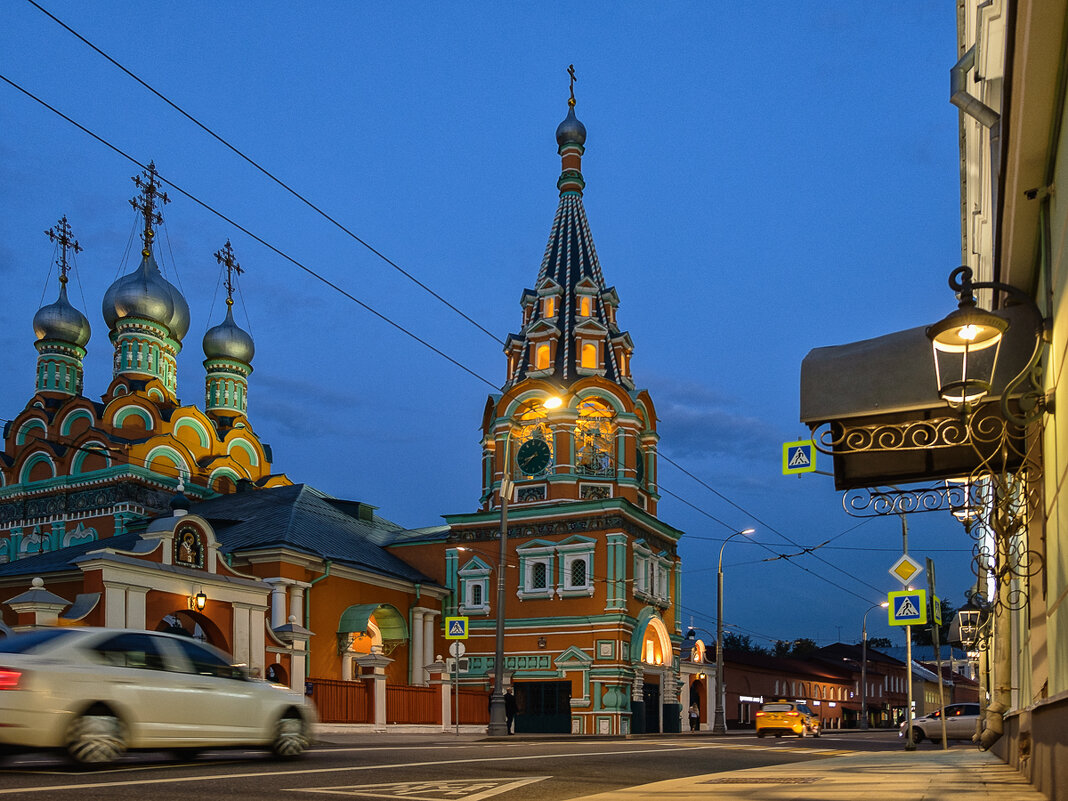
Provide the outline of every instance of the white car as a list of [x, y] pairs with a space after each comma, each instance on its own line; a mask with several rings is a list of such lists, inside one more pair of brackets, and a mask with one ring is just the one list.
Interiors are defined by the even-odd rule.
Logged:
[[301, 695], [279, 686], [250, 678], [242, 668], [231, 664], [225, 653], [186, 636], [140, 630], [59, 627], [38, 629], [0, 639], [0, 750], [63, 748], [79, 763], [111, 762], [128, 749], [169, 749], [193, 753], [201, 749], [234, 746], [266, 746], [278, 757], [298, 757], [307, 748], [315, 718], [314, 710]]
[[[980, 705], [976, 703], [959, 703], [944, 707], [947, 739], [971, 739], [975, 733], [980, 714]], [[942, 734], [942, 710], [937, 710], [927, 715], [914, 719], [912, 723], [913, 741], [919, 744], [925, 737], [932, 742], [940, 742]], [[907, 736], [908, 721], [904, 721], [900, 726], [899, 737]]]

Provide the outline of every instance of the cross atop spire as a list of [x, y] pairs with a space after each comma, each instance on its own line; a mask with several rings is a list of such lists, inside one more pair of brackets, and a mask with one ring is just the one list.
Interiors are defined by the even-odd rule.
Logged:
[[62, 286], [68, 282], [67, 274], [71, 268], [68, 262], [68, 249], [76, 254], [83, 250], [77, 241], [73, 239], [73, 235], [65, 214], [56, 225], [44, 232], [52, 242], [58, 242], [60, 246], [60, 255], [56, 263], [60, 270], [59, 280]]
[[227, 274], [225, 284], [228, 295], [226, 302], [228, 306], [232, 306], [234, 289], [233, 278], [235, 273], [238, 275], [243, 274], [244, 271], [236, 261], [229, 238], [224, 247], [215, 253], [214, 255], [218, 262], [226, 268]]
[[160, 184], [154, 162], [150, 162], [147, 169], [139, 176], [133, 176], [132, 179], [141, 192], [138, 196], [129, 201], [136, 211], [143, 215], [144, 227], [142, 234], [143, 247], [142, 255], [146, 257], [151, 256], [151, 246], [154, 235], [153, 226], [161, 224], [163, 220], [162, 215], [156, 209], [157, 201], [161, 207], [171, 201], [165, 192], [159, 192]]
[[574, 85], [577, 80], [573, 64], [568, 67], [568, 71], [570, 78], [570, 97], [568, 102], [569, 106], [573, 108], [576, 104], [576, 101], [574, 93]]

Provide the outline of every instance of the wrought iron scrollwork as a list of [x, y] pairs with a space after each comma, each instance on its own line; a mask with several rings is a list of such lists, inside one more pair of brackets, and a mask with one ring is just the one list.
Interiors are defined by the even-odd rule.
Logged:
[[[1029, 546], [1028, 532], [1031, 521], [1041, 512], [1042, 472], [1038, 450], [1042, 439], [1038, 432], [1021, 425], [1023, 418], [974, 411], [971, 415], [865, 426], [830, 426], [813, 437], [819, 450], [834, 455], [971, 447], [975, 455], [970, 474], [943, 484], [912, 488], [879, 487], [850, 490], [843, 495], [843, 507], [849, 515], [859, 518], [947, 510], [959, 519], [973, 541], [973, 568], [980, 585], [990, 580], [997, 589], [988, 603], [991, 611], [1018, 610], [1028, 605], [1030, 582], [1042, 571], [1042, 554]], [[1027, 400], [1019, 400], [1020, 412], [1034, 425]], [[1038, 361], [1034, 361], [1030, 374], [1033, 386], [1039, 387]]]

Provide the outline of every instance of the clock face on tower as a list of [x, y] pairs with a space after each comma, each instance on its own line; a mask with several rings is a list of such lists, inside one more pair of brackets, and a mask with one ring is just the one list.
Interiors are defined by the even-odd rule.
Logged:
[[533, 438], [522, 444], [516, 455], [516, 464], [520, 471], [527, 475], [536, 475], [544, 471], [550, 464], [552, 455], [551, 450], [547, 442], [541, 439]]

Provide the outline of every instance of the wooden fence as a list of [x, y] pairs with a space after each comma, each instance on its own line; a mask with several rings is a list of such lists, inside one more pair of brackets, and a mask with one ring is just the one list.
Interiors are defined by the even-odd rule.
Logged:
[[[311, 697], [316, 707], [320, 721], [324, 723], [374, 723], [374, 695], [368, 680], [345, 681], [332, 679], [309, 678], [308, 683], [312, 688]], [[386, 724], [407, 724], [438, 725], [442, 724], [441, 709], [441, 686], [386, 685]], [[489, 724], [488, 695], [485, 691], [461, 690], [459, 694], [459, 722], [464, 725]], [[456, 698], [450, 702], [450, 717], [454, 717]]]
[[387, 685], [386, 692], [386, 724], [441, 724], [441, 689], [436, 686], [427, 686]]
[[373, 723], [373, 700], [366, 681], [343, 681], [339, 680], [310, 678], [308, 682], [312, 687], [311, 697], [315, 705], [320, 721], [326, 723]]

